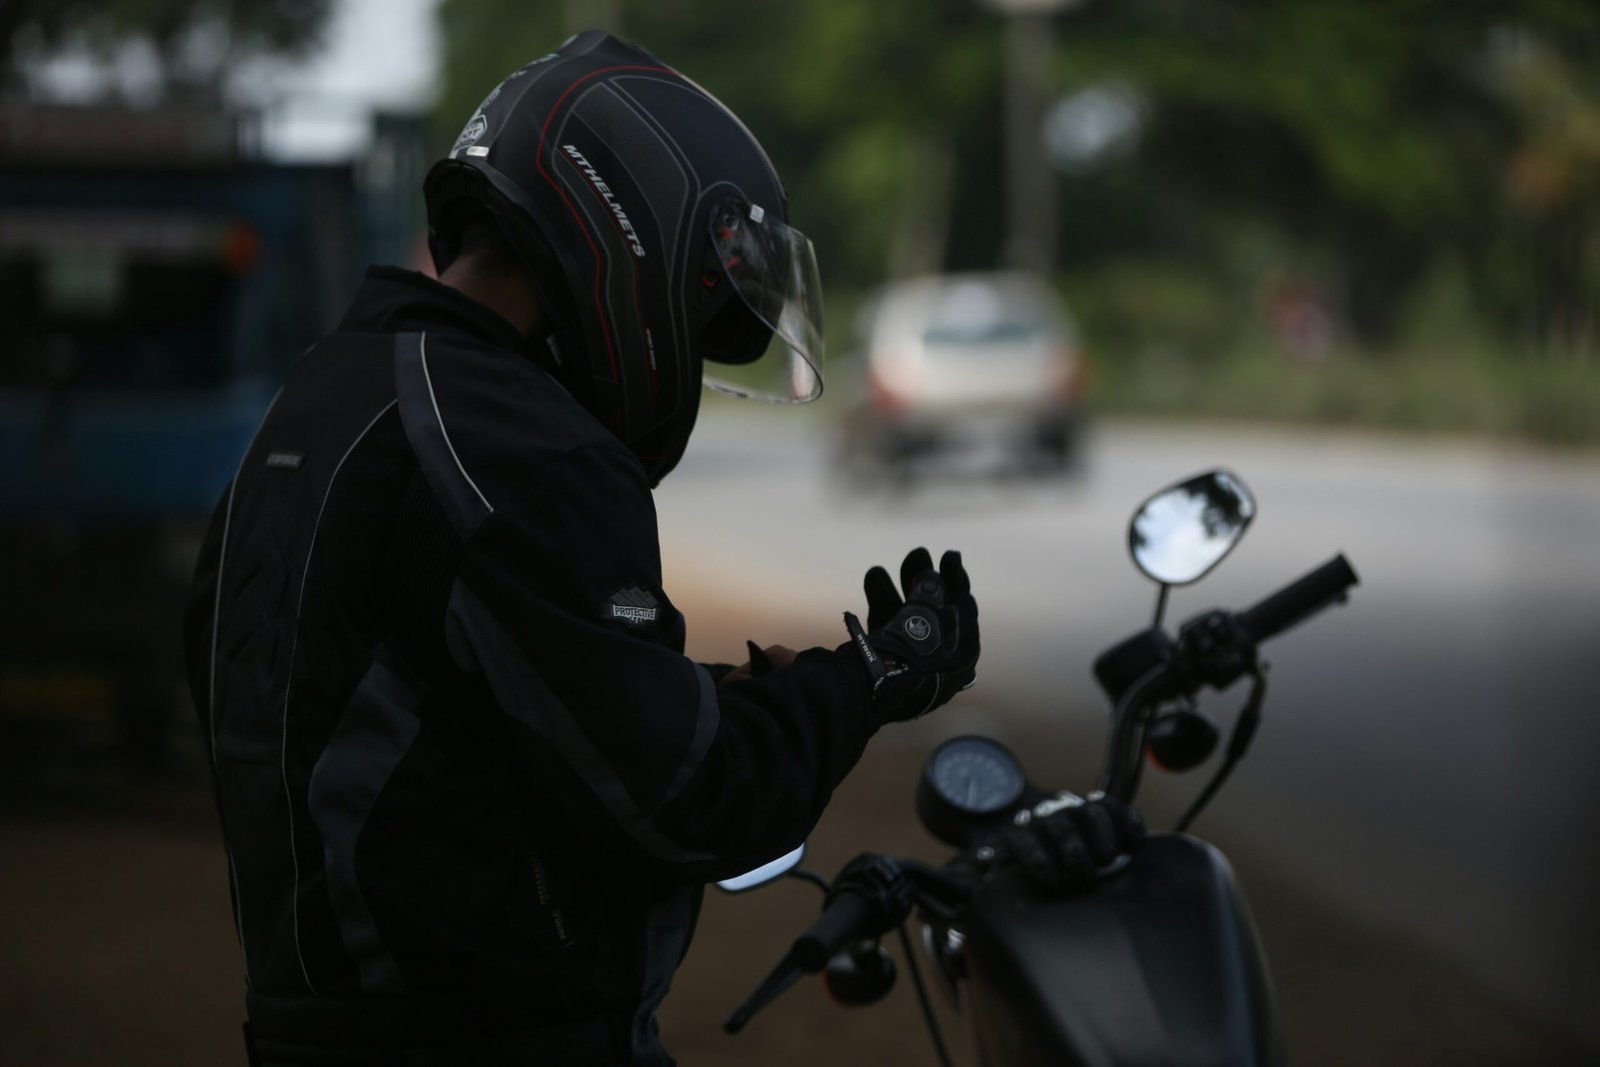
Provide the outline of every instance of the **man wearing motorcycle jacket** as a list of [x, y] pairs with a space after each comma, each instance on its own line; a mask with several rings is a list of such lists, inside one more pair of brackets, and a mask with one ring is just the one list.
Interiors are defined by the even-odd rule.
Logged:
[[[820, 307], [810, 243], [788, 225], [784, 191], [759, 144], [725, 106], [644, 51], [600, 33], [583, 33], [492, 90], [424, 186], [439, 282], [394, 268], [373, 268], [340, 326], [297, 362], [219, 504], [197, 566], [187, 625], [190, 680], [212, 759], [245, 976], [252, 1064], [671, 1063], [656, 1035], [655, 1011], [690, 940], [704, 881], [752, 869], [801, 843], [877, 728], [933, 710], [974, 679], [978, 614], [959, 555], [912, 552], [901, 568], [902, 597], [881, 567], [869, 574], [870, 620], [838, 648], [758, 658], [737, 673], [684, 658], [684, 621], [663, 589], [651, 490], [682, 456], [704, 383], [767, 399], [807, 400], [820, 390]], [[702, 358], [740, 368], [737, 384], [703, 373]]]

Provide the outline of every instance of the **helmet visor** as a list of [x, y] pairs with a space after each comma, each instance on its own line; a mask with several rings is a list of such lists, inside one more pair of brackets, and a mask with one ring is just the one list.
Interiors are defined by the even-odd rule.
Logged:
[[730, 395], [776, 403], [801, 403], [817, 399], [823, 388], [822, 304], [818, 269], [811, 240], [759, 206], [731, 197], [719, 204], [711, 219], [711, 241], [723, 272], [741, 302], [772, 334], [765, 351], [723, 366], [704, 368], [703, 384]]

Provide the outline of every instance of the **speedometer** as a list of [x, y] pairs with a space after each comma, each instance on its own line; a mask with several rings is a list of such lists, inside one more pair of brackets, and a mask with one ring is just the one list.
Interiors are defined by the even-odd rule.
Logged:
[[926, 770], [930, 783], [945, 802], [963, 813], [981, 815], [993, 814], [1010, 806], [1020, 798], [1024, 784], [1022, 772], [1014, 756], [998, 742], [980, 736], [967, 736], [953, 739], [940, 746], [929, 759]]
[[1027, 784], [1020, 764], [1014, 755], [1000, 743], [985, 737], [970, 735], [954, 738], [940, 745], [927, 759], [918, 789], [917, 808], [925, 826], [940, 839], [958, 845], [964, 844], [969, 830], [1013, 809], [1023, 797]]

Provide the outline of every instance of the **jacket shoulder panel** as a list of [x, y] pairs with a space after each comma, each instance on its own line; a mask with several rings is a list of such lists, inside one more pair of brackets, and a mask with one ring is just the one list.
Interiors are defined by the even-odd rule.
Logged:
[[598, 447], [638, 464], [630, 452], [542, 369], [512, 353], [447, 332], [397, 334], [394, 342], [396, 395], [406, 434], [428, 480], [460, 538], [469, 539], [498, 506], [524, 495], [531, 480], [551, 461], [575, 448]]

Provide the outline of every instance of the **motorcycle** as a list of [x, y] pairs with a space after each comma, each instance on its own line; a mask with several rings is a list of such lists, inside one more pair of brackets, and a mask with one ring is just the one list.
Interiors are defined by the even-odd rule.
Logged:
[[1045, 887], [1011, 842], [1017, 829], [1086, 801], [1072, 793], [1048, 791], [1027, 778], [1018, 757], [992, 738], [970, 734], [944, 741], [926, 759], [915, 792], [916, 811], [927, 832], [958, 851], [944, 867], [877, 854], [858, 856], [831, 881], [800, 866], [805, 847], [719, 886], [734, 893], [786, 876], [812, 881], [827, 893], [824, 911], [723, 1026], [733, 1034], [804, 975], [821, 972], [834, 999], [853, 1006], [874, 1003], [891, 989], [897, 968], [880, 939], [897, 930], [938, 1060], [951, 1063], [906, 925], [913, 913], [922, 923], [922, 947], [942, 988], [957, 1005], [965, 992], [980, 1061], [986, 1067], [1051, 1064], [1282, 1064], [1286, 1054], [1273, 988], [1256, 927], [1229, 864], [1217, 848], [1186, 832], [1247, 752], [1260, 722], [1266, 686], [1259, 645], [1345, 598], [1358, 579], [1342, 553], [1245, 611], [1205, 610], [1169, 633], [1163, 626], [1169, 591], [1205, 577], [1235, 547], [1255, 515], [1255, 500], [1237, 476], [1216, 469], [1172, 486], [1147, 499], [1130, 520], [1127, 543], [1135, 565], [1159, 586], [1154, 623], [1099, 655], [1093, 673], [1113, 704], [1105, 759], [1095, 793], [1132, 805], [1147, 761], [1176, 774], [1200, 768], [1217, 751], [1221, 732], [1195, 704], [1197, 693], [1248, 679], [1249, 691], [1211, 776], [1171, 831], [1150, 833], [1138, 849], [1082, 871], [1085, 855], [1044, 857], [1043, 862], [1084, 873], [1075, 885]]

